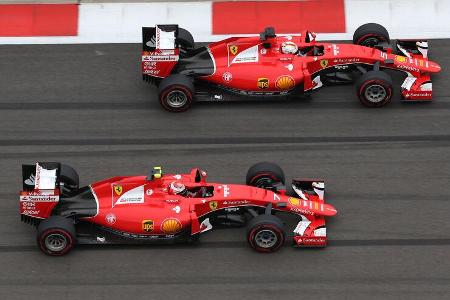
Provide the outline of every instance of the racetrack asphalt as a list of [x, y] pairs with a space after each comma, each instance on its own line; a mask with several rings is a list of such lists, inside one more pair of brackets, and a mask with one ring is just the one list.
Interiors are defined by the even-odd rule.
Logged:
[[[432, 78], [435, 96], [432, 103], [400, 104], [398, 88], [391, 104], [383, 109], [368, 109], [361, 106], [356, 98], [353, 86], [328, 87], [314, 93], [309, 100], [234, 103], [197, 103], [187, 113], [175, 114], [164, 112], [157, 101], [156, 88], [142, 82], [139, 70], [140, 44], [0, 46], [0, 299], [272, 299], [331, 298], [364, 299], [445, 299], [450, 293], [450, 91], [450, 40], [437, 40], [430, 43], [432, 58], [442, 65], [443, 71]], [[268, 255], [255, 253], [245, 243], [245, 229], [221, 229], [204, 235], [198, 245], [155, 246], [80, 246], [65, 257], [55, 258], [42, 255], [36, 245], [34, 228], [19, 221], [17, 192], [21, 189], [21, 164], [36, 161], [61, 161], [77, 168], [83, 185], [114, 175], [146, 174], [152, 166], [161, 165], [167, 173], [187, 171], [197, 165], [208, 172], [210, 181], [244, 183], [247, 167], [258, 161], [273, 161], [280, 164], [288, 177], [320, 177], [326, 180], [326, 201], [338, 208], [338, 215], [328, 220], [329, 247], [322, 249], [295, 249], [287, 245], [279, 252]], [[395, 75], [395, 83], [400, 86], [402, 75]]]

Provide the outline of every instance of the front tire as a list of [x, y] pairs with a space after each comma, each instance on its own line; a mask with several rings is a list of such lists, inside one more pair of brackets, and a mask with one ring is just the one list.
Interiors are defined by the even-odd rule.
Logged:
[[356, 84], [356, 90], [358, 97], [363, 105], [367, 107], [381, 107], [387, 105], [391, 101], [393, 92], [393, 85], [392, 80], [390, 76], [384, 72], [380, 71], [369, 71], [360, 77]]
[[52, 256], [61, 256], [68, 253], [75, 246], [76, 242], [76, 234], [75, 227], [72, 220], [70, 219], [59, 216], [52, 216], [47, 219], [43, 220], [38, 227], [37, 239], [38, 245], [41, 251], [46, 254]]
[[358, 45], [369, 47], [373, 47], [378, 44], [385, 42], [390, 43], [390, 39], [389, 34], [385, 27], [379, 24], [375, 23], [367, 23], [358, 27], [353, 36], [353, 44]]
[[269, 188], [278, 183], [285, 184], [285, 176], [283, 171], [281, 167], [276, 164], [268, 162], [260, 162], [250, 167], [247, 173], [246, 178], [246, 184], [252, 186], [263, 188]]
[[248, 226], [247, 235], [247, 239], [251, 247], [255, 250], [259, 252], [267, 253], [276, 251], [284, 244], [285, 238], [284, 225], [281, 219], [275, 216], [271, 215], [259, 215], [254, 218], [249, 222]]
[[183, 112], [187, 110], [191, 107], [194, 93], [194, 86], [191, 78], [187, 76], [179, 74], [174, 74], [167, 77], [162, 80], [159, 86], [159, 97], [160, 103], [165, 110], [172, 112]]

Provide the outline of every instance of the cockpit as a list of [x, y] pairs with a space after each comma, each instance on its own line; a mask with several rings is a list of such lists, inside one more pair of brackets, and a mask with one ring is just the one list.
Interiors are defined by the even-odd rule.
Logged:
[[[285, 41], [281, 43], [280, 48], [280, 52], [284, 54], [290, 54], [300, 56], [320, 56], [324, 55], [324, 46], [314, 44], [316, 36], [315, 33], [306, 30], [301, 33], [300, 38]], [[276, 37], [276, 35], [273, 27], [267, 27], [260, 35], [260, 40], [265, 42], [262, 45], [266, 48], [271, 48], [272, 46], [270, 39]]]
[[204, 186], [186, 187], [183, 183], [175, 181], [170, 183], [168, 189], [168, 193], [171, 195], [175, 195], [182, 196], [188, 198], [205, 198], [212, 197], [214, 194], [214, 187], [212, 186]]

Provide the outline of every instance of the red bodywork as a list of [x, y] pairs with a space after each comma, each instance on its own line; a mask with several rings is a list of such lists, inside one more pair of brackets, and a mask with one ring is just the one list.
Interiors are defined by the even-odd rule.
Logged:
[[[382, 50], [351, 44], [322, 43], [315, 41], [315, 34], [306, 31], [296, 35], [281, 35], [261, 40], [259, 36], [249, 37], [234, 37], [206, 45], [214, 64], [214, 71], [212, 75], [197, 77], [200, 79], [242, 94], [253, 95], [267, 95], [286, 94], [298, 87], [302, 92], [316, 89], [321, 87], [320, 73], [332, 69], [338, 71], [346, 68], [350, 65], [372, 65], [379, 63], [380, 68], [392, 69], [404, 72], [409, 75], [402, 86], [401, 94], [404, 100], [432, 100], [432, 88], [430, 80], [430, 74], [439, 72], [441, 68], [438, 64], [427, 59], [427, 55], [409, 53], [405, 53], [405, 56], [393, 54], [391, 49]], [[170, 75], [179, 58], [149, 66], [149, 61], [161, 49], [153, 52], [143, 51], [142, 56], [142, 74], [160, 78]], [[324, 49], [319, 56], [311, 52], [303, 56], [296, 54], [285, 54], [281, 52], [281, 44], [287, 41], [294, 42], [301, 50], [314, 45]]]
[[[206, 172], [194, 168], [189, 174], [183, 174], [165, 175], [160, 178], [149, 179], [145, 176], [114, 177], [89, 185], [97, 203], [97, 212], [94, 216], [81, 219], [131, 236], [157, 236], [169, 238], [180, 233], [187, 233], [193, 236], [212, 229], [208, 222], [201, 222], [210, 214], [224, 209], [243, 206], [265, 208], [271, 203], [273, 210], [286, 212], [297, 215], [302, 219], [296, 227], [294, 240], [298, 246], [326, 246], [326, 240], [325, 217], [337, 214], [335, 208], [324, 202], [318, 194], [304, 193], [302, 199], [286, 196], [284, 190], [276, 193], [268, 190], [246, 185], [211, 183], [206, 183]], [[59, 199], [56, 189], [55, 194], [51, 200], [32, 197], [37, 191], [21, 192], [20, 212], [23, 216], [35, 218], [47, 218]], [[168, 186], [175, 181], [183, 183], [188, 190], [198, 187], [207, 187], [214, 189], [213, 195], [209, 197], [184, 196], [168, 194]], [[46, 191], [49, 196], [55, 191]], [[30, 205], [34, 207], [30, 213]]]

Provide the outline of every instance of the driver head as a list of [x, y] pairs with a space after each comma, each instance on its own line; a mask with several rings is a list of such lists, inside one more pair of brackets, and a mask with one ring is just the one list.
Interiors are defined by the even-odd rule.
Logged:
[[298, 50], [298, 47], [294, 42], [288, 41], [282, 43], [281, 48], [282, 53], [287, 54], [296, 54]]
[[187, 191], [185, 185], [180, 182], [173, 181], [175, 182], [170, 183], [168, 193], [174, 195], [181, 195], [183, 196], [187, 194]]

